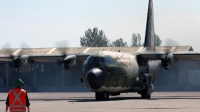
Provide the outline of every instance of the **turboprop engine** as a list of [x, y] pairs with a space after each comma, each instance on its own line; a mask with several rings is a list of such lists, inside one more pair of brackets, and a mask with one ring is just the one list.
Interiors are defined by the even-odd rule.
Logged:
[[172, 53], [168, 53], [166, 54], [161, 56], [161, 59], [162, 65], [165, 69], [169, 69], [173, 66], [174, 62], [175, 62], [174, 57]]
[[34, 62], [33, 60], [29, 59], [29, 56], [27, 55], [23, 55], [14, 57], [13, 58], [14, 67], [18, 70], [21, 70], [28, 67], [29, 66]]
[[70, 56], [66, 56], [63, 61], [64, 66], [67, 70], [71, 70], [74, 69], [74, 68], [76, 64], [76, 56], [74, 55], [68, 55]]

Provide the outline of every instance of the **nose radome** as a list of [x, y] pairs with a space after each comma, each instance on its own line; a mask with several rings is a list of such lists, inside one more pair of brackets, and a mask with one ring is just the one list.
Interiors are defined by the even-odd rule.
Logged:
[[86, 74], [87, 81], [92, 89], [98, 89], [102, 86], [103, 86], [105, 80], [105, 76], [103, 75], [103, 71], [97, 68], [92, 68], [94, 69], [89, 70]]

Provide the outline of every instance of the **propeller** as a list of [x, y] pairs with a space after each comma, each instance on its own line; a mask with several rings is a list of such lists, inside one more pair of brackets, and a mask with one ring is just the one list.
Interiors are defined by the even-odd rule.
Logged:
[[180, 44], [176, 41], [172, 39], [168, 38], [164, 38], [163, 41], [163, 46], [180, 46]]
[[62, 64], [64, 67], [65, 68], [68, 70], [71, 70], [75, 67], [76, 63], [76, 56], [74, 55], [69, 55], [68, 53], [70, 49], [68, 47], [68, 41], [67, 40], [64, 40], [60, 41], [54, 44], [56, 47], [57, 48], [56, 53], [58, 54], [62, 54], [63, 57], [65, 57], [61, 60], [63, 61], [58, 61], [57, 64], [60, 65]]
[[164, 44], [166, 45], [164, 51], [164, 55], [161, 56], [161, 58], [162, 66], [166, 69], [170, 69], [173, 65], [175, 61], [172, 51], [172, 47], [170, 46], [180, 46], [178, 45], [180, 44], [175, 41], [171, 39], [167, 38], [166, 37]]
[[[169, 38], [165, 38], [163, 44], [164, 42], [165, 50], [164, 48], [165, 55], [167, 55], [171, 53], [172, 52], [171, 49], [172, 51], [172, 46], [180, 46], [180, 44], [174, 40]], [[167, 58], [165, 57], [167, 56], [163, 56], [163, 59]]]
[[68, 47], [68, 41], [66, 40], [62, 40], [57, 42], [53, 45], [56, 47], [59, 48], [64, 48]]
[[[5, 55], [8, 55], [13, 61], [13, 63], [9, 63], [8, 65], [12, 68], [14, 67], [18, 70], [20, 70], [33, 63], [35, 61], [28, 59], [28, 56], [24, 54], [26, 54], [29, 53], [31, 50], [32, 52], [32, 50], [28, 44], [24, 42], [22, 42], [20, 43], [20, 47], [18, 48], [13, 48], [11, 47], [9, 42], [5, 43], [1, 48], [1, 52]], [[29, 52], [28, 53], [27, 50], [28, 49]]]
[[[68, 48], [68, 41], [66, 40], [62, 40], [57, 42], [53, 45], [55, 46], [57, 50], [54, 52], [57, 54], [62, 54], [64, 58], [65, 57], [67, 56]], [[67, 49], [66, 50], [66, 48], [67, 48]]]

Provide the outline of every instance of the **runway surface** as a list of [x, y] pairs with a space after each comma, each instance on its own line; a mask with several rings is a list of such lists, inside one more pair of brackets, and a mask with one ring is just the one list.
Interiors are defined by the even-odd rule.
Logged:
[[[152, 98], [149, 100], [142, 99], [139, 97], [141, 96], [136, 93], [124, 93], [119, 96], [111, 96], [108, 101], [96, 101], [94, 97], [94, 93], [90, 92], [87, 92], [83, 93], [28, 93], [29, 98], [31, 105], [31, 112], [162, 112], [170, 112], [168, 111], [175, 112], [195, 112], [200, 111], [200, 92], [156, 92], [152, 94]], [[0, 112], [4, 112], [5, 110], [5, 102], [7, 95], [7, 93], [0, 93]]]

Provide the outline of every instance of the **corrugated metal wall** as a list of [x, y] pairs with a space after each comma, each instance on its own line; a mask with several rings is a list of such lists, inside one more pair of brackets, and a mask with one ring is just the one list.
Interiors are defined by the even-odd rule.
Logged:
[[[35, 63], [28, 68], [21, 71], [17, 71], [9, 66], [10, 63], [0, 63], [0, 89], [1, 93], [3, 91], [7, 92], [12, 86], [13, 81], [17, 78], [22, 78], [25, 83], [24, 88], [30, 89], [28, 90], [31, 91], [55, 91], [53, 92], [60, 91], [88, 91], [85, 87], [80, 81], [81, 76], [81, 72], [82, 62], [79, 62], [75, 69], [72, 71], [68, 71], [63, 68], [62, 64], [52, 63]], [[199, 91], [200, 89], [200, 61], [179, 61], [171, 68], [173, 69], [169, 70], [161, 69], [161, 70], [155, 82], [155, 90], [158, 91]]]

